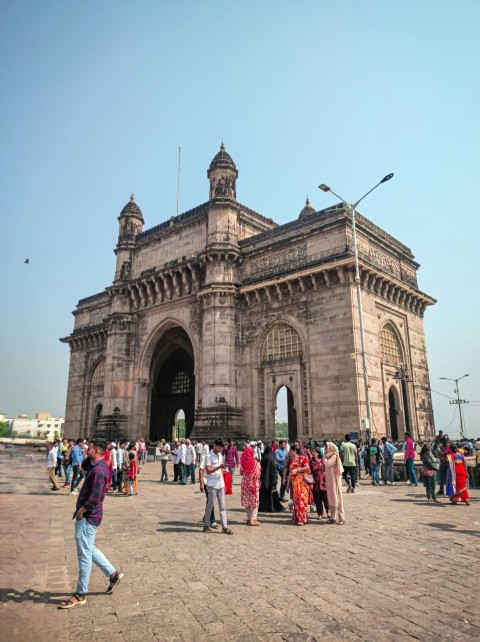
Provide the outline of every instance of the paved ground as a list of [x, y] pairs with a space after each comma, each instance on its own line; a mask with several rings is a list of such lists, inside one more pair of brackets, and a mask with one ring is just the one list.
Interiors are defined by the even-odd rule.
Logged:
[[236, 640], [243, 642], [323, 640], [469, 640], [480, 639], [478, 588], [480, 493], [473, 490], [471, 507], [428, 504], [424, 500], [423, 487], [411, 489], [404, 485], [377, 489], [364, 482], [356, 495], [345, 495], [347, 523], [343, 528], [315, 521], [303, 529], [290, 526], [289, 514], [265, 515], [259, 528], [246, 528], [239, 500], [238, 478], [232, 496], [227, 499], [232, 536], [201, 533], [204, 498], [197, 487], [158, 483], [159, 463], [148, 463], [140, 474], [139, 497], [107, 496], [104, 519], [96, 543], [117, 567], [122, 566], [127, 576], [112, 597], [105, 595], [106, 579], [94, 568], [87, 605], [68, 611], [57, 611], [56, 603], [75, 588], [77, 570], [71, 517], [75, 500], [64, 492], [49, 493], [43, 458], [23, 455], [13, 456], [0, 452], [0, 485], [1, 583], [0, 638], [1, 642], [99, 641], [120, 642]]

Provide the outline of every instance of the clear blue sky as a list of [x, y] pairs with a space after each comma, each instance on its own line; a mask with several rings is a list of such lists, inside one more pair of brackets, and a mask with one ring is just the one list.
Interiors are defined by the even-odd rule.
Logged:
[[[296, 218], [308, 195], [317, 210], [332, 204], [332, 198], [316, 189], [324, 181], [348, 199], [355, 200], [385, 174], [394, 171], [396, 177], [362, 204], [361, 212], [410, 247], [421, 264], [419, 287], [439, 300], [425, 315], [432, 389], [453, 397], [453, 386], [438, 379], [471, 373], [461, 384], [462, 398], [479, 401], [465, 408], [467, 428], [480, 435], [479, 285], [473, 258], [479, 254], [479, 135], [480, 3], [476, 0], [413, 0], [216, 2], [107, 1], [95, 2], [4, 0], [0, 6], [1, 101], [0, 204], [2, 212], [1, 295], [2, 308], [0, 410], [11, 416], [43, 410], [64, 414], [69, 352], [57, 339], [71, 332], [76, 300], [100, 291], [113, 280], [118, 215], [133, 189], [149, 228], [175, 214], [178, 145], [183, 155], [181, 207], [183, 211], [208, 199], [206, 170], [222, 139], [239, 167], [238, 200], [281, 223]], [[436, 426], [453, 434], [459, 423], [447, 399], [433, 393]]]

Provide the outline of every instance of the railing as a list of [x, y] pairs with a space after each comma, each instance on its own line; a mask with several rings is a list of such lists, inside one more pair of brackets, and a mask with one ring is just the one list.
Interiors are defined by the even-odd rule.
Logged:
[[108, 298], [108, 293], [104, 291], [79, 300], [77, 307], [91, 303], [100, 301], [104, 299], [107, 300]]

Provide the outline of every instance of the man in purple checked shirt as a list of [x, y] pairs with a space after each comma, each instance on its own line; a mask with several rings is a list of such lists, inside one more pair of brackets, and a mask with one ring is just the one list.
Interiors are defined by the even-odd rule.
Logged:
[[77, 500], [75, 512], [73, 516], [75, 520], [75, 535], [79, 568], [79, 574], [76, 592], [68, 599], [61, 602], [58, 607], [62, 609], [72, 608], [86, 603], [86, 595], [88, 591], [92, 562], [96, 564], [108, 578], [110, 582], [106, 592], [110, 595], [124, 576], [123, 571], [117, 571], [99, 549], [95, 548], [95, 538], [97, 529], [100, 525], [103, 515], [103, 505], [108, 477], [108, 468], [103, 458], [107, 445], [105, 441], [96, 439], [89, 442], [87, 453], [87, 465], [83, 465], [87, 472], [84, 483]]
[[238, 451], [234, 443], [232, 438], [230, 438], [223, 452], [225, 463], [232, 476], [232, 483], [233, 481], [235, 467], [239, 465], [239, 456]]

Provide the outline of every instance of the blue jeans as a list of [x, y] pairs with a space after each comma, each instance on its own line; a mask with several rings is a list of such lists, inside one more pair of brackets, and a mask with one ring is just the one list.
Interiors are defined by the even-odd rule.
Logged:
[[189, 475], [191, 479], [191, 483], [195, 484], [195, 464], [191, 463], [193, 464], [184, 464], [183, 479], [183, 483], [185, 484], [186, 483]]
[[72, 468], [72, 467], [69, 461], [68, 463], [62, 463], [65, 476], [65, 484], [70, 484], [70, 475]]
[[127, 477], [127, 482], [129, 489], [130, 495], [134, 495], [133, 486], [133, 484], [132, 479], [128, 478]]
[[379, 483], [379, 474], [380, 464], [371, 464], [370, 467], [370, 471], [371, 481], [374, 482]]
[[406, 458], [406, 470], [407, 476], [409, 480], [412, 484], [416, 486], [418, 485], [415, 468], [414, 461], [416, 461], [412, 458], [408, 458], [407, 460]]
[[73, 472], [73, 476], [71, 486], [71, 491], [75, 490], [80, 482], [84, 477], [84, 472], [81, 468], [80, 465], [76, 465], [72, 467]]
[[382, 472], [383, 482], [386, 483], [389, 481], [392, 483], [394, 482], [394, 470], [393, 461], [391, 462], [384, 462], [382, 465]]
[[84, 595], [88, 592], [88, 588], [92, 565], [92, 561], [98, 566], [107, 577], [112, 575], [115, 571], [115, 569], [102, 553], [95, 546], [95, 538], [97, 527], [89, 523], [85, 517], [80, 520], [75, 522], [75, 536], [77, 548], [77, 555], [79, 566], [79, 574], [76, 592], [79, 594]]
[[233, 482], [233, 478], [235, 470], [235, 467], [229, 467], [228, 469], [231, 474], [232, 478], [232, 482]]

